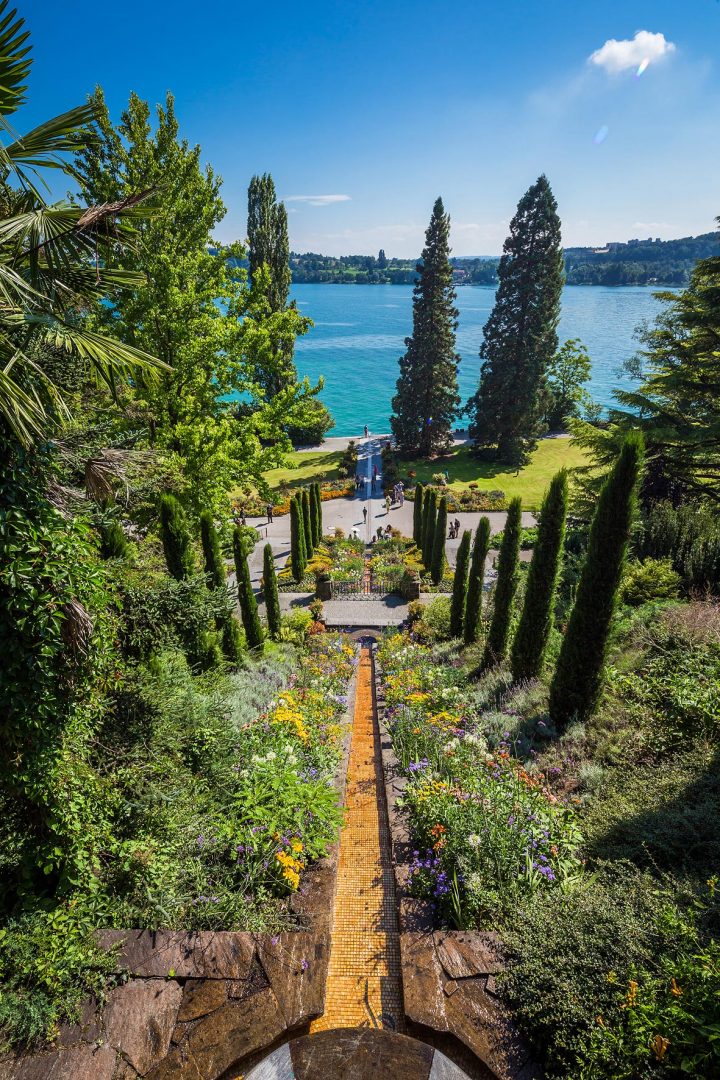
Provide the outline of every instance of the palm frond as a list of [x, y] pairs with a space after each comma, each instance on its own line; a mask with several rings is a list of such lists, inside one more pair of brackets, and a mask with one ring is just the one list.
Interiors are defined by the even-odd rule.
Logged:
[[24, 103], [28, 76], [32, 61], [29, 56], [30, 46], [26, 44], [30, 33], [24, 29], [24, 22], [15, 9], [8, 10], [7, 0], [0, 0], [0, 116], [6, 116], [15, 112]]

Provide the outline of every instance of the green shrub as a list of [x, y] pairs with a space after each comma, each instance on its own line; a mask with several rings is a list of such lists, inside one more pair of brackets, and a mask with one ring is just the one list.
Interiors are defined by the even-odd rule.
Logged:
[[168, 571], [176, 580], [185, 580], [194, 573], [195, 559], [191, 538], [183, 509], [177, 499], [172, 494], [164, 494], [160, 501], [160, 533]]
[[103, 557], [107, 559], [116, 558], [121, 558], [126, 554], [128, 546], [127, 538], [121, 525], [118, 521], [113, 519], [100, 527], [100, 550]]
[[423, 621], [431, 632], [433, 640], [441, 641], [446, 640], [450, 637], [451, 598], [447, 596], [439, 596], [423, 606]]
[[621, 587], [621, 596], [623, 601], [631, 606], [639, 606], [652, 600], [673, 598], [677, 596], [680, 584], [680, 576], [673, 570], [671, 560], [650, 558], [642, 562], [630, 562], [626, 566]]
[[218, 588], [226, 584], [226, 571], [221, 549], [220, 540], [212, 515], [209, 511], [204, 511], [201, 515], [200, 520], [201, 540], [204, 562], [204, 568], [208, 583], [213, 588]]

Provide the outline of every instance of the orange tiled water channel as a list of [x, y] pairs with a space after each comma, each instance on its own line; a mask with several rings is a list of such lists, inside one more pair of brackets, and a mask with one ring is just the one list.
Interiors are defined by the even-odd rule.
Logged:
[[397, 1031], [403, 1031], [402, 988], [394, 874], [392, 869], [390, 837], [385, 799], [379, 734], [373, 688], [373, 664], [369, 647], [363, 645], [359, 664], [346, 793], [346, 817], [340, 840], [337, 889], [331, 937], [331, 946], [324, 1015], [312, 1024], [311, 1033], [339, 1027], [384, 1027]]

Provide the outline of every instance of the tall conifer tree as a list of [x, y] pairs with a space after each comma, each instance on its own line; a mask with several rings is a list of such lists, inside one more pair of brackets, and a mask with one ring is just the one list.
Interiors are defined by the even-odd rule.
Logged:
[[252, 587], [247, 555], [245, 538], [240, 527], [236, 527], [233, 536], [233, 548], [236, 571], [239, 604], [249, 650], [257, 648], [262, 644], [263, 634], [255, 596]]
[[564, 637], [550, 691], [550, 716], [560, 730], [573, 720], [585, 721], [594, 711], [601, 695], [610, 627], [623, 570], [629, 535], [635, 512], [644, 448], [642, 436], [633, 432], [626, 439], [615, 465], [601, 491], [590, 529], [587, 552], [567, 630]]
[[218, 588], [225, 584], [226, 580], [225, 564], [222, 555], [219, 536], [213, 520], [212, 514], [208, 511], [204, 511], [201, 515], [200, 521], [201, 533], [201, 541], [203, 552], [205, 573], [212, 588]]
[[263, 555], [263, 589], [266, 608], [266, 614], [269, 632], [272, 640], [279, 640], [281, 625], [281, 617], [277, 581], [271, 544], [267, 543], [264, 548]]
[[422, 484], [417, 484], [415, 490], [413, 510], [413, 537], [417, 546], [420, 547], [422, 542], [423, 508], [424, 492], [424, 488]]
[[310, 496], [307, 488], [303, 488], [301, 495], [303, 512], [303, 522], [305, 538], [306, 559], [309, 560], [312, 556], [314, 549], [313, 531], [311, 515], [311, 511]]
[[473, 546], [471, 564], [469, 572], [463, 634], [465, 644], [469, 645], [475, 642], [478, 636], [481, 616], [485, 566], [487, 555], [489, 550], [491, 529], [490, 522], [487, 517], [481, 517], [476, 531]]
[[424, 529], [423, 544], [423, 562], [426, 569], [430, 570], [432, 566], [433, 552], [435, 537], [435, 532], [437, 517], [437, 495], [435, 491], [429, 490], [426, 495], [427, 511]]
[[513, 679], [535, 679], [540, 675], [544, 656], [552, 626], [556, 588], [560, 571], [566, 519], [568, 490], [566, 470], [561, 470], [552, 480], [542, 504], [537, 538], [528, 575], [523, 609], [512, 646], [511, 659]]
[[432, 582], [438, 586], [443, 576], [445, 561], [445, 543], [447, 528], [447, 499], [444, 495], [439, 502], [434, 535], [431, 569]]
[[525, 464], [543, 430], [542, 418], [545, 372], [558, 347], [557, 329], [564, 272], [560, 225], [556, 203], [547, 179], [543, 174], [520, 200], [505, 243], [498, 271], [499, 282], [494, 308], [485, 326], [480, 355], [482, 362], [479, 390], [468, 404], [473, 417], [469, 432], [479, 447], [491, 448], [499, 460], [514, 464]]
[[291, 565], [294, 582], [300, 582], [303, 576], [306, 563], [305, 538], [302, 503], [298, 495], [294, 495], [290, 501], [291, 553]]
[[455, 340], [458, 312], [455, 306], [456, 295], [452, 282], [449, 241], [450, 220], [444, 209], [442, 200], [438, 198], [433, 209], [420, 262], [417, 267], [418, 278], [413, 295], [413, 334], [405, 339], [406, 351], [400, 360], [400, 374], [392, 407], [391, 426], [399, 451], [427, 457], [448, 445], [451, 440], [452, 426], [460, 401], [457, 382], [458, 357]]
[[164, 494], [160, 500], [160, 530], [166, 563], [169, 573], [178, 580], [185, 580], [195, 571], [195, 560], [191, 538], [184, 511], [176, 498], [171, 494]]
[[466, 603], [471, 541], [472, 536], [470, 530], [464, 530], [458, 550], [453, 585], [451, 605], [450, 628], [450, 635], [454, 638], [462, 638]]
[[519, 579], [518, 559], [520, 547], [522, 511], [520, 497], [515, 497], [509, 504], [498, 560], [498, 574], [494, 594], [494, 606], [482, 663], [483, 668], [498, 663], [505, 657], [512, 616], [512, 607]]

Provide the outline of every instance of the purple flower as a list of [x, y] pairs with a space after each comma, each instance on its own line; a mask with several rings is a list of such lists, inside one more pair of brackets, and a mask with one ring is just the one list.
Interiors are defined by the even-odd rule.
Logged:
[[302, 959], [300, 967], [303, 973], [308, 969], [309, 965], [307, 960], [306, 959]]

